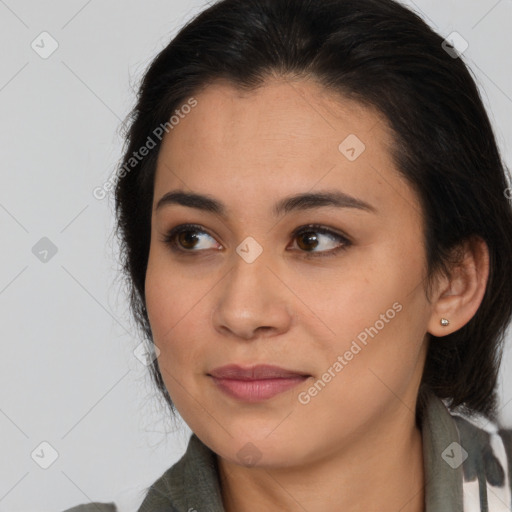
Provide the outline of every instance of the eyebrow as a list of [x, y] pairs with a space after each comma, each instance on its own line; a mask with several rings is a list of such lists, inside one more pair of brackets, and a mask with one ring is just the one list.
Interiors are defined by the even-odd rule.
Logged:
[[[275, 204], [272, 211], [273, 215], [277, 217], [282, 214], [287, 214], [293, 211], [309, 210], [324, 207], [351, 208], [376, 213], [376, 208], [364, 201], [339, 191], [325, 191], [314, 193], [301, 193], [284, 198]], [[162, 196], [156, 205], [155, 211], [158, 211], [165, 206], [176, 204], [216, 214], [225, 218], [226, 216], [226, 208], [224, 204], [213, 197], [201, 194], [178, 191], [171, 191]]]

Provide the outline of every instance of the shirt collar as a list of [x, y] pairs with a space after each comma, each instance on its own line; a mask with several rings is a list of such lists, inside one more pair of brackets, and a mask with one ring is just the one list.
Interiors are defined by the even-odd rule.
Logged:
[[446, 511], [457, 512], [463, 512], [463, 476], [462, 461], [460, 455], [460, 442], [459, 433], [454, 419], [441, 399], [429, 391], [426, 395], [425, 405], [420, 416], [421, 422], [425, 483], [425, 496], [426, 512], [441, 512]]

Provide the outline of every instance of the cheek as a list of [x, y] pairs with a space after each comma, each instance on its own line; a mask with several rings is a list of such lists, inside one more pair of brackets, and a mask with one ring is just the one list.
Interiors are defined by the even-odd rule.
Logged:
[[[421, 280], [422, 258], [407, 258], [390, 249], [387, 255], [381, 248], [377, 258], [358, 259], [352, 267], [344, 269], [335, 278], [303, 281], [296, 293], [309, 298], [317, 317], [308, 323], [313, 337], [321, 347], [320, 353], [328, 355], [327, 368], [346, 353], [347, 368], [371, 368], [387, 374], [389, 369], [405, 376], [415, 368], [424, 337], [429, 312]], [[350, 380], [358, 380], [360, 376], [357, 371], [343, 371]], [[321, 330], [330, 333], [326, 336], [318, 336]], [[329, 330], [323, 329], [324, 324]]]
[[312, 430], [322, 431], [326, 430], [325, 425], [336, 423], [338, 431], [334, 437], [369, 424], [385, 414], [389, 407], [399, 407], [404, 403], [410, 403], [409, 408], [413, 407], [411, 400], [422, 373], [425, 346], [421, 332], [412, 320], [410, 311], [405, 303], [402, 308], [396, 303], [395, 308], [374, 308], [375, 313], [383, 313], [385, 321], [372, 315], [366, 323], [356, 323], [347, 315], [347, 321], [338, 320], [339, 331], [344, 331], [323, 351], [329, 354], [328, 358], [317, 357], [325, 363], [318, 365], [319, 370], [314, 379], [299, 397], [300, 405], [297, 412], [303, 414], [305, 424]]
[[202, 361], [200, 355], [204, 348], [204, 321], [208, 317], [204, 309], [206, 301], [203, 300], [211, 286], [203, 281], [187, 279], [174, 267], [170, 269], [165, 257], [159, 258], [155, 257], [149, 259], [145, 283], [145, 294], [147, 311], [154, 342], [160, 351], [159, 366], [163, 377], [170, 393], [170, 387], [174, 388], [173, 379], [168, 380], [171, 375], [182, 380], [191, 378]]
[[[178, 295], [174, 290], [178, 289], [173, 274], [164, 269], [155, 258], [150, 258], [146, 275], [145, 288], [146, 307], [154, 344], [159, 350], [158, 365], [168, 392], [173, 396], [174, 380], [177, 376], [176, 370], [184, 367], [181, 363], [182, 356], [180, 354], [179, 345], [174, 340], [178, 339], [176, 333], [180, 328], [180, 318], [184, 316], [185, 303], [179, 300]], [[181, 298], [186, 300], [186, 296]]]
[[165, 345], [168, 339], [172, 339], [175, 329], [192, 311], [200, 296], [205, 292], [200, 282], [192, 282], [180, 274], [179, 269], [169, 264], [169, 258], [162, 251], [156, 250], [150, 253], [145, 281], [145, 296], [148, 315], [155, 343]]
[[[343, 344], [343, 340], [348, 340], [358, 335], [362, 330], [373, 325], [387, 310], [392, 309], [393, 304], [403, 297], [400, 281], [394, 276], [390, 269], [374, 267], [371, 262], [357, 264], [356, 257], [335, 272], [321, 272], [294, 281], [294, 293], [308, 305], [314, 314], [314, 324], [309, 325], [318, 331], [323, 325], [327, 329], [322, 329]], [[388, 316], [394, 316], [395, 311], [391, 310]]]
[[160, 344], [164, 337], [166, 332], [171, 329], [174, 322], [173, 313], [175, 310], [175, 301], [172, 293], [170, 293], [166, 280], [157, 270], [154, 265], [149, 264], [145, 282], [145, 293], [146, 307], [154, 341], [160, 349]]

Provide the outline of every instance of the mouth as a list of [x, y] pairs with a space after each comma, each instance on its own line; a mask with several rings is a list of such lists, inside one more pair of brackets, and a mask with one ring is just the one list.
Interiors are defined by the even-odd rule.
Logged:
[[271, 365], [261, 365], [245, 368], [238, 365], [227, 365], [213, 370], [208, 374], [219, 389], [225, 394], [235, 399], [247, 402], [257, 402], [269, 399], [277, 395], [293, 388], [306, 380], [312, 376], [299, 371], [290, 370]]

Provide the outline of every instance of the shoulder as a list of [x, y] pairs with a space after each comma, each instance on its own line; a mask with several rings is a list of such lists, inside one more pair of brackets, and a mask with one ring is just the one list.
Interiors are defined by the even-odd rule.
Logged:
[[213, 512], [223, 512], [223, 508], [215, 455], [206, 445], [202, 443], [196, 435], [191, 435], [186, 452], [181, 459], [164, 473], [150, 488], [138, 512], [155, 512], [159, 511], [172, 512], [180, 512], [194, 510], [207, 510]]
[[506, 450], [510, 456], [512, 453], [512, 429], [499, 429], [498, 432], [502, 439]]
[[79, 505], [69, 509], [62, 512], [118, 512], [116, 507], [114, 503], [107, 503], [91, 502], [93, 503]]
[[[204, 465], [204, 453], [200, 451], [201, 445], [194, 436], [188, 444], [187, 452], [172, 466], [165, 471], [150, 487], [145, 489], [145, 496], [137, 512], [174, 512], [184, 510], [185, 505], [183, 503], [189, 492], [193, 493], [197, 491], [190, 485], [190, 472], [199, 475]], [[93, 502], [79, 505], [62, 512], [122, 512], [121, 504]]]
[[472, 495], [478, 496], [481, 506], [489, 505], [489, 510], [512, 510], [512, 429], [501, 428], [496, 424], [481, 416], [477, 415], [469, 417], [457, 414], [453, 414], [460, 437], [460, 441], [462, 457], [463, 481], [465, 499]]

